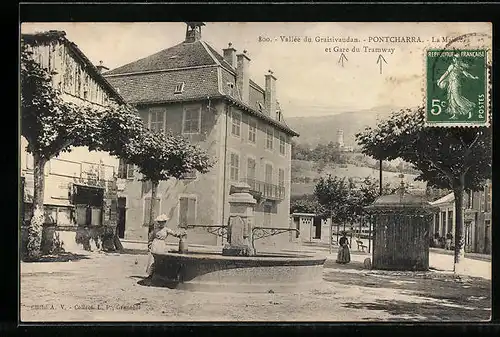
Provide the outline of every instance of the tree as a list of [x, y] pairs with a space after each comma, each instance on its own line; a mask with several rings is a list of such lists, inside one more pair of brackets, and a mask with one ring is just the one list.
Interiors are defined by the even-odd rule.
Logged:
[[348, 210], [349, 186], [348, 182], [345, 178], [333, 177], [329, 174], [326, 178], [322, 177], [320, 178], [315, 187], [314, 194], [320, 206], [320, 209], [323, 214], [332, 219], [332, 222], [343, 223], [348, 220]]
[[34, 180], [33, 215], [28, 228], [28, 238], [27, 251], [29, 260], [37, 260], [41, 254], [40, 249], [44, 217], [43, 205], [44, 195], [44, 172], [46, 163], [61, 152], [70, 151], [71, 146], [79, 146], [92, 142], [93, 138], [97, 133], [100, 114], [88, 106], [78, 106], [62, 99], [59, 91], [53, 88], [51, 74], [34, 60], [26, 45], [22, 43], [20, 80], [21, 88], [21, 134], [28, 142], [27, 151], [33, 155], [34, 161]]
[[367, 128], [356, 136], [358, 143], [362, 148], [362, 152], [377, 159], [393, 159], [400, 158], [412, 164], [421, 172], [416, 179], [426, 181], [432, 186], [440, 188], [448, 188], [453, 191], [455, 199], [455, 247], [454, 268], [456, 272], [465, 254], [464, 247], [463, 202], [464, 188], [476, 191], [481, 188], [485, 180], [491, 178], [492, 146], [492, 132], [491, 127], [425, 127], [425, 109], [421, 107], [417, 109], [403, 109], [393, 113], [391, 117], [384, 121], [379, 122], [375, 128]]
[[142, 181], [151, 181], [152, 186], [151, 195], [151, 204], [149, 222], [149, 233], [153, 228], [153, 221], [155, 217], [154, 210], [154, 201], [156, 197], [157, 189], [160, 181], [172, 178], [182, 178], [183, 175], [194, 170], [204, 173], [208, 172], [213, 165], [211, 159], [205, 151], [191, 143], [183, 137], [161, 132], [155, 132], [144, 128], [143, 131], [136, 137], [131, 138], [127, 144], [123, 147], [124, 155], [130, 163], [136, 165], [143, 177]]
[[301, 196], [292, 196], [290, 202], [290, 213], [317, 213], [318, 209], [319, 209], [319, 205], [314, 195], [303, 195]]
[[45, 165], [51, 159], [63, 152], [70, 152], [73, 146], [85, 146], [92, 150], [103, 150], [119, 156], [125, 155], [124, 146], [128, 143], [128, 139], [140, 138], [142, 124], [139, 117], [132, 109], [114, 104], [103, 110], [97, 110], [91, 105], [78, 105], [62, 99], [61, 92], [52, 86], [52, 74], [33, 59], [32, 54], [26, 43], [22, 42], [20, 79], [21, 89], [21, 134], [27, 141], [27, 152], [33, 155], [34, 163], [34, 172], [33, 215], [28, 227], [27, 260], [37, 260], [42, 253], [40, 249], [44, 218], [43, 206], [45, 181], [44, 176]]

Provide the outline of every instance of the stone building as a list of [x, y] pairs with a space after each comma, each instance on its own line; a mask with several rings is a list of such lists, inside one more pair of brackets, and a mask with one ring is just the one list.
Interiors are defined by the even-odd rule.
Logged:
[[[116, 226], [116, 218], [117, 196], [115, 175], [118, 167], [118, 159], [104, 152], [90, 152], [87, 148], [77, 147], [70, 152], [61, 154], [47, 163], [45, 169], [45, 183], [44, 200], [46, 217], [45, 221], [46, 225], [55, 225], [58, 230], [65, 232], [63, 236], [66, 246], [75, 243], [74, 232], [78, 227]], [[33, 53], [33, 59], [52, 73], [53, 86], [61, 90], [63, 99], [77, 104], [90, 105], [97, 109], [102, 109], [113, 102], [120, 104], [125, 104], [123, 99], [101, 74], [102, 64], [96, 67], [73, 42], [68, 40], [63, 31], [49, 31], [35, 34], [22, 34], [22, 40]], [[20, 172], [23, 189], [22, 219], [27, 222], [31, 217], [31, 206], [33, 194], [33, 156], [26, 151], [27, 140], [20, 136]]]
[[[491, 214], [492, 210], [492, 182], [488, 181], [481, 190], [476, 192], [466, 191], [464, 194], [464, 221], [465, 243], [465, 252], [491, 254], [491, 234], [492, 218]], [[432, 234], [438, 233], [440, 237], [445, 237], [447, 233], [452, 233], [455, 237], [455, 199], [453, 193], [447, 195], [431, 203], [434, 206], [439, 207], [439, 211], [434, 215], [434, 219], [431, 231]]]
[[[240, 53], [230, 44], [221, 54], [201, 39], [202, 23], [187, 23], [185, 41], [172, 47], [107, 72], [103, 75], [121, 94], [128, 103], [137, 107], [146, 125], [151, 129], [181, 134], [207, 151], [215, 159], [216, 164], [209, 173], [202, 175], [194, 171], [181, 180], [172, 179], [159, 183], [157, 200], [153, 200], [156, 214], [165, 213], [171, 217], [170, 226], [174, 227], [195, 224], [227, 224], [229, 212], [228, 196], [231, 184], [243, 181], [249, 184], [258, 201], [255, 214], [256, 226], [289, 227], [289, 215], [291, 159], [291, 138], [299, 135], [287, 126], [276, 98], [276, 77], [271, 71], [265, 75], [265, 89], [250, 79], [249, 70], [252, 61], [246, 50]], [[119, 202], [126, 208], [125, 238], [145, 240], [147, 234], [148, 212], [151, 202], [151, 184], [142, 182], [132, 166], [122, 163], [119, 176], [126, 180]], [[189, 242], [219, 244], [221, 239], [202, 230], [189, 230]], [[289, 235], [282, 235], [269, 241], [289, 240]]]

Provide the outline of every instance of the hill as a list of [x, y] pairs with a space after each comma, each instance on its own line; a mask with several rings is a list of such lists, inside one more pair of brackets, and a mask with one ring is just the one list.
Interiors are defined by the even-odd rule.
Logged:
[[337, 133], [338, 130], [343, 130], [344, 134], [344, 142], [346, 146], [351, 146], [356, 147], [355, 134], [362, 130], [368, 126], [375, 126], [378, 119], [382, 119], [386, 118], [394, 111], [400, 110], [393, 106], [383, 106], [372, 109], [349, 112], [344, 112], [332, 115], [304, 117], [289, 117], [285, 119], [289, 126], [301, 135], [294, 140], [298, 143], [307, 143], [313, 145], [320, 143], [326, 144], [331, 141], [336, 141]]
[[[340, 177], [353, 178], [359, 180], [368, 177], [379, 179], [379, 170], [367, 167], [357, 166], [351, 164], [337, 165], [328, 165], [324, 167], [319, 171], [316, 163], [308, 161], [292, 160], [292, 178], [291, 195], [295, 196], [313, 193], [316, 182], [321, 176], [326, 176], [329, 174]], [[410, 174], [404, 174], [404, 182], [413, 188], [419, 190], [425, 190], [426, 182], [415, 181], [416, 175]], [[383, 183], [389, 183], [395, 187], [399, 185], [401, 180], [398, 172], [393, 172], [383, 171]], [[302, 182], [294, 182], [294, 177], [301, 177]]]

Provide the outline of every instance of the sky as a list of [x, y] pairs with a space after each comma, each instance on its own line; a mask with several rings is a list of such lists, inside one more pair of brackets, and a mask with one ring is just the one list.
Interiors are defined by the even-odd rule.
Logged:
[[[326, 115], [385, 107], [413, 107], [423, 103], [424, 64], [424, 48], [441, 46], [445, 43], [433, 43], [431, 37], [456, 36], [468, 33], [477, 33], [491, 35], [492, 26], [488, 23], [254, 23], [207, 23], [202, 32], [202, 39], [222, 54], [230, 41], [239, 52], [246, 50], [251, 59], [250, 66], [251, 78], [264, 88], [264, 76], [270, 68], [277, 78], [277, 96], [285, 117], [302, 117]], [[21, 33], [51, 30], [64, 30], [67, 38], [76, 44], [95, 65], [102, 61], [110, 70], [180, 43], [184, 40], [186, 27], [183, 22], [155, 23], [22, 23]], [[422, 43], [376, 42], [377, 38], [388, 36], [420, 37]], [[315, 37], [324, 37], [359, 39], [359, 42], [314, 42]], [[313, 42], [281, 42], [281, 36], [311, 37]], [[326, 48], [336, 47], [347, 48], [343, 65], [339, 62], [341, 52], [325, 52]], [[364, 52], [364, 46], [371, 48], [389, 48], [385, 51]], [[259, 42], [259, 37], [270, 38], [271, 42]], [[359, 47], [361, 52], [352, 52], [353, 47]]]

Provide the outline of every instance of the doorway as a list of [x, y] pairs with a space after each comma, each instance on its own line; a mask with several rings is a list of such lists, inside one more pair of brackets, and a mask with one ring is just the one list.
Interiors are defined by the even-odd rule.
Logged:
[[315, 234], [314, 239], [321, 239], [321, 218], [317, 217], [314, 217], [313, 224], [313, 225], [315, 228]]
[[272, 211], [272, 206], [273, 205], [265, 203], [267, 204], [264, 204], [264, 227], [272, 227], [271, 213]]
[[126, 216], [126, 198], [124, 197], [120, 197], [118, 198], [117, 217], [117, 232], [118, 236], [120, 239], [124, 239], [125, 230]]

